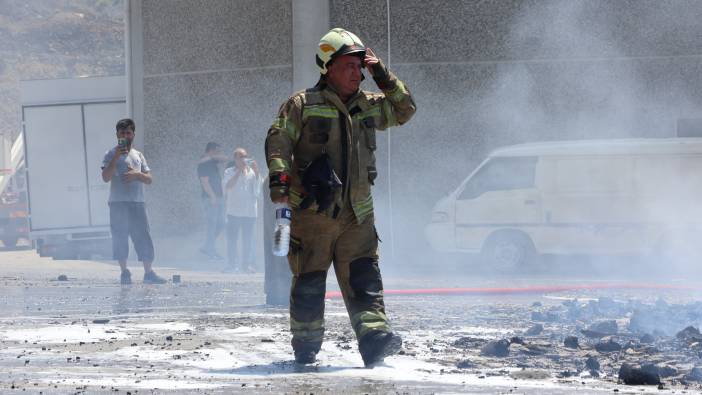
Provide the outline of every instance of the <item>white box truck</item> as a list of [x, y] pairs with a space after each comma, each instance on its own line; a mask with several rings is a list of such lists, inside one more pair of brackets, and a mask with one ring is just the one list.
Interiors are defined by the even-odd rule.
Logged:
[[28, 239], [28, 212], [24, 163], [24, 142], [22, 133], [19, 133], [11, 146], [3, 137], [5, 147], [4, 160], [4, 166], [0, 171], [0, 239], [6, 249], [16, 249], [19, 239]]
[[57, 259], [75, 259], [96, 254], [105, 255], [111, 251], [108, 202], [109, 184], [102, 181], [100, 166], [105, 152], [116, 144], [115, 125], [119, 119], [126, 117], [126, 85], [124, 77], [110, 77], [21, 81], [22, 112], [29, 212], [29, 237], [35, 241], [38, 252], [43, 256], [51, 256]]
[[677, 138], [673, 139], [632, 139], [597, 141], [569, 141], [526, 144], [501, 148], [495, 151], [450, 194], [437, 202], [433, 210], [431, 222], [425, 229], [425, 234], [434, 249], [443, 252], [478, 252], [483, 254], [483, 262], [499, 270], [512, 270], [537, 259], [540, 254], [645, 255], [655, 257], [662, 264], [697, 256], [697, 245], [702, 238], [702, 152], [702, 138]]

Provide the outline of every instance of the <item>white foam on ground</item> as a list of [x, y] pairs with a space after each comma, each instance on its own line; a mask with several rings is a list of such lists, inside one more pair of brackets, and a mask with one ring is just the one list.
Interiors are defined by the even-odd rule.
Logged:
[[[516, 380], [506, 376], [489, 376], [481, 379], [475, 374], [442, 374], [441, 370], [447, 367], [439, 364], [423, 361], [407, 356], [397, 356], [386, 358], [385, 363], [370, 369], [364, 368], [359, 354], [355, 349], [342, 351], [332, 345], [328, 346], [324, 345], [317, 364], [301, 368], [295, 366], [292, 362], [292, 353], [288, 350], [281, 350], [279, 346], [272, 349], [230, 356], [225, 352], [221, 363], [211, 363], [205, 364], [216, 371], [202, 372], [216, 378], [245, 379], [259, 379], [264, 380], [274, 374], [278, 378], [318, 380], [332, 380], [336, 378], [359, 378], [367, 380], [407, 382], [411, 381], [442, 384], [463, 385], [486, 387], [495, 386], [509, 387], [517, 385], [521, 388], [552, 388], [563, 387], [553, 380]], [[205, 365], [190, 361], [189, 366], [205, 367]], [[227, 349], [236, 350], [236, 345], [230, 345]], [[227, 366], [227, 360], [234, 361], [232, 366]]]
[[[352, 349], [347, 350], [339, 349], [333, 341], [325, 341], [317, 364], [302, 368], [297, 367], [292, 363], [293, 355], [289, 344], [281, 341], [254, 344], [254, 348], [243, 349], [235, 340], [229, 343], [221, 344], [219, 348], [214, 350], [199, 350], [210, 355], [207, 361], [179, 360], [175, 363], [210, 370], [200, 373], [219, 378], [244, 379], [260, 379], [264, 380], [274, 374], [278, 377], [287, 377], [291, 379], [310, 379], [359, 378], [382, 381], [415, 381], [431, 383], [483, 386], [515, 386], [537, 388], [555, 388], [559, 386], [554, 380], [515, 380], [507, 376], [490, 376], [480, 379], [477, 374], [441, 373], [442, 369], [449, 370], [447, 366], [436, 363], [423, 361], [414, 357], [406, 356], [387, 357], [385, 363], [372, 369], [365, 369], [354, 342], [349, 343]], [[249, 327], [242, 327], [236, 332], [249, 334]], [[417, 339], [408, 335], [408, 339]]]
[[[65, 339], [65, 343], [90, 342], [94, 342], [104, 340], [119, 340], [131, 337], [114, 326], [98, 325], [81, 326], [77, 325], [55, 325], [33, 329], [11, 330], [0, 331], [0, 337], [4, 340], [25, 341], [43, 343], [63, 343]], [[114, 331], [114, 333], [108, 333], [108, 331]]]
[[[178, 366], [198, 368], [204, 370], [212, 370], [229, 369], [236, 365], [237, 361], [230, 353], [229, 349], [221, 348], [204, 349], [192, 350], [170, 350], [152, 349], [140, 346], [133, 347], [125, 347], [110, 353], [112, 357], [124, 359], [128, 359], [138, 355], [140, 361], [147, 361], [148, 363], [163, 362]], [[180, 359], [175, 357], [180, 355]]]
[[[125, 347], [102, 355], [100, 359], [118, 361], [138, 359], [140, 364], [170, 364], [170, 372], [181, 379], [142, 378], [140, 382], [110, 375], [99, 377], [83, 374], [73, 381], [85, 385], [107, 385], [116, 387], [174, 389], [214, 388], [224, 386], [230, 380], [267, 380], [272, 375], [302, 381], [307, 380], [318, 381], [351, 378], [376, 381], [417, 382], [432, 384], [484, 387], [506, 387], [517, 386], [534, 390], [563, 388], [564, 384], [554, 378], [542, 380], [517, 380], [503, 374], [493, 376], [485, 374], [483, 379], [474, 370], [469, 373], [441, 373], [442, 369], [447, 371], [454, 370], [453, 366], [427, 361], [421, 357], [398, 355], [387, 358], [385, 362], [371, 369], [365, 369], [355, 341], [348, 342], [349, 350], [339, 348], [333, 338], [324, 342], [317, 364], [301, 368], [293, 363], [292, 350], [288, 341], [280, 339], [281, 329], [280, 324], [262, 327], [244, 326], [228, 329], [208, 329], [198, 335], [205, 339], [210, 339], [214, 345], [209, 348], [193, 350], [163, 349], [146, 346]], [[104, 325], [57, 325], [28, 330], [6, 330], [0, 332], [0, 338], [19, 341], [60, 342], [96, 341], [113, 338], [121, 339], [130, 338], [129, 332], [138, 329], [161, 331], [175, 331], [192, 330], [192, 325], [184, 322], [168, 322], [118, 326]], [[450, 330], [454, 336], [464, 334], [484, 337], [497, 334], [505, 334], [507, 330], [467, 326]], [[438, 336], [435, 331], [411, 331], [401, 333], [408, 342], [420, 343], [425, 342], [428, 336]], [[186, 378], [205, 376], [216, 380], [210, 382]], [[69, 369], [66, 373], [71, 376], [77, 372]], [[481, 373], [490, 373], [491, 369], [481, 369]], [[276, 337], [274, 341], [260, 341]], [[572, 387], [576, 383], [564, 385]]]
[[167, 322], [165, 323], [139, 324], [132, 326], [132, 328], [151, 330], [158, 331], [181, 331], [192, 330], [193, 328], [189, 323], [181, 322]]
[[234, 341], [238, 337], [268, 337], [280, 333], [273, 327], [256, 327], [242, 326], [230, 329], [206, 330], [206, 337], [212, 337], [222, 339], [228, 339]]
[[[255, 317], [278, 318], [287, 318], [289, 317], [288, 313], [284, 312], [274, 311], [262, 313], [258, 312], [244, 312], [224, 313], [218, 314], [222, 316], [233, 317], [231, 318], [237, 317], [250, 318]], [[207, 315], [213, 315], [212, 313]]]

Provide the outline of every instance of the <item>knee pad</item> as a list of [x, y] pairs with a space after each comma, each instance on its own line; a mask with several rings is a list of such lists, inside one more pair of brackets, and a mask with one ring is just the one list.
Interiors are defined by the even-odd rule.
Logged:
[[298, 321], [308, 322], [320, 319], [323, 314], [324, 308], [324, 300], [326, 288], [326, 271], [317, 271], [313, 272], [301, 274], [296, 277], [291, 291], [290, 302], [291, 315]]
[[379, 296], [383, 289], [381, 276], [377, 260], [373, 258], [360, 258], [350, 263], [350, 275], [349, 282], [356, 298], [366, 301], [370, 301]]

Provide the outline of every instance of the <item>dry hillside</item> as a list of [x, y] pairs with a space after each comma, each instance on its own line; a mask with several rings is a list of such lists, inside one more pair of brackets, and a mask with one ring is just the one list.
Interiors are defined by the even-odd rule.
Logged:
[[71, 78], [85, 76], [124, 75], [124, 0], [0, 0], [0, 132], [14, 137], [20, 129], [21, 115], [20, 107], [19, 80], [34, 79]]

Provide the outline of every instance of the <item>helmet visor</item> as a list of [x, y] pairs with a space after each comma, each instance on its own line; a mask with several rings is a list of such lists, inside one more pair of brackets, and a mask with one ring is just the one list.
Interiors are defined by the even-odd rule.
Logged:
[[343, 45], [337, 52], [333, 54], [332, 58], [338, 57], [340, 56], [353, 54], [362, 58], [365, 58], [366, 50], [364, 47], [355, 44], [353, 45]]

